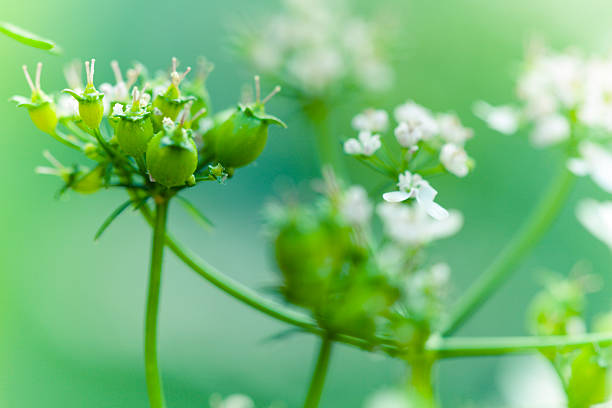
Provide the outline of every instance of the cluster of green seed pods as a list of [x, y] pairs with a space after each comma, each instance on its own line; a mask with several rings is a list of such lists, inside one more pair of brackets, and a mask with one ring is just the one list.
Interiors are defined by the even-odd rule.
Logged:
[[[76, 101], [78, 112], [73, 118], [77, 127], [96, 139], [82, 148], [89, 158], [102, 160], [104, 156], [96, 153], [103, 151], [107, 156], [117, 154], [135, 162], [140, 172], [148, 176], [148, 182], [171, 188], [193, 185], [202, 172], [208, 172], [209, 177], [220, 179], [233, 175], [235, 169], [249, 164], [259, 157], [267, 142], [269, 125], [273, 124], [286, 127], [281, 120], [266, 113], [264, 107], [267, 101], [281, 89], [277, 87], [270, 95], [262, 99], [260, 93], [259, 78], [256, 76], [256, 101], [214, 114], [210, 113], [210, 103], [202, 75], [192, 82], [184, 81], [191, 69], [187, 68], [182, 74], [177, 71], [178, 61], [173, 57], [170, 77], [165, 88], [153, 90], [149, 82], [144, 79], [136, 86], [137, 80], [144, 68], [133, 71], [127, 86], [123, 80], [116, 61], [111, 64], [117, 80], [116, 93], [123, 96], [109, 95], [97, 90], [94, 84], [95, 59], [85, 63], [87, 82], [83, 90], [66, 88], [63, 93], [71, 96]], [[40, 87], [40, 77], [41, 65], [39, 64], [35, 81], [31, 80], [24, 65], [24, 71], [32, 92], [31, 98], [19, 97], [14, 98], [18, 105], [26, 107], [34, 123], [40, 130], [56, 136], [59, 120], [53, 99], [45, 94]], [[103, 129], [111, 129], [114, 133], [105, 138], [102, 133]], [[132, 85], [131, 101], [126, 89]], [[201, 126], [201, 119], [207, 119], [208, 126]], [[105, 126], [103, 121], [106, 116], [110, 126]], [[103, 171], [97, 171], [98, 177], [104, 177]]]

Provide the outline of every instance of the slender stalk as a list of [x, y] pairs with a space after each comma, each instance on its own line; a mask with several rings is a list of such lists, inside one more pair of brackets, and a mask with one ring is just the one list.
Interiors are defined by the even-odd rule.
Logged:
[[447, 358], [504, 355], [509, 354], [521, 354], [538, 352], [553, 351], [561, 349], [573, 349], [588, 345], [597, 345], [603, 347], [612, 345], [612, 333], [591, 333], [582, 335], [568, 336], [529, 336], [507, 337], [477, 338], [452, 338], [448, 339], [436, 338], [430, 338], [425, 349], [435, 354], [437, 358]]
[[333, 342], [329, 336], [323, 336], [322, 338], [317, 361], [311, 380], [308, 393], [305, 400], [304, 408], [317, 408], [319, 404], [321, 397], [329, 364], [332, 347]]
[[453, 309], [450, 318], [441, 330], [442, 335], [447, 336], [453, 334], [490, 296], [506, 279], [515, 268], [519, 265], [521, 261], [538, 242], [549, 228], [562, 208], [573, 185], [575, 178], [564, 166], [554, 182], [539, 204], [512, 240], [491, 265], [478, 279]]
[[168, 205], [168, 200], [164, 198], [156, 202], [156, 211], [151, 256], [150, 272], [146, 311], [145, 330], [145, 368], [146, 380], [150, 404], [151, 408], [164, 408], [165, 404], [162, 383], [157, 360], [157, 322], [159, 306], [162, 266]]
[[429, 352], [425, 352], [409, 361], [410, 367], [410, 375], [408, 385], [408, 393], [415, 393], [415, 396], [419, 399], [420, 403], [419, 407], [427, 408], [431, 408], [435, 407], [435, 400], [434, 389], [432, 383], [432, 375], [434, 360]]
[[314, 127], [315, 133], [316, 149], [321, 167], [331, 166], [338, 176], [344, 176], [345, 174], [339, 155], [339, 149], [340, 143], [337, 137], [330, 132], [329, 121], [329, 110], [324, 101], [317, 100], [310, 102], [304, 106], [304, 110]]

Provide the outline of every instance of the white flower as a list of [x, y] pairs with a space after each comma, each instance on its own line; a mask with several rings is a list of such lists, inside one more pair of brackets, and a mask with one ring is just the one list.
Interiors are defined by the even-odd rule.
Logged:
[[576, 214], [578, 219], [588, 231], [607, 245], [612, 250], [612, 201], [602, 202], [598, 202], [589, 198], [579, 203]]
[[366, 401], [364, 408], [413, 408], [415, 407], [410, 401], [405, 392], [397, 390], [390, 389], [388, 390], [383, 390], [376, 393]]
[[585, 77], [583, 100], [578, 112], [578, 116], [580, 121], [590, 126], [603, 128], [608, 131], [612, 131], [612, 101], [610, 97], [612, 93], [612, 77], [610, 74], [612, 71], [612, 60], [593, 59], [587, 62]]
[[403, 205], [388, 203], [382, 203], [377, 206], [377, 213], [383, 222], [385, 234], [398, 244], [404, 246], [413, 246], [423, 244], [453, 235], [459, 231], [463, 224], [463, 216], [457, 211], [452, 210], [444, 220], [438, 220], [431, 218], [419, 205]]
[[288, 61], [287, 70], [293, 78], [304, 91], [308, 93], [320, 93], [326, 90], [344, 74], [345, 66], [341, 55], [334, 48], [317, 48], [319, 49], [301, 50]]
[[438, 116], [438, 124], [440, 136], [447, 142], [462, 145], [469, 139], [473, 137], [473, 132], [471, 129], [463, 127], [458, 117], [454, 114], [442, 114]]
[[578, 149], [581, 157], [577, 159], [572, 159], [568, 161], [568, 166], [571, 171], [578, 175], [589, 175], [598, 186], [608, 193], [612, 193], [612, 153], [596, 143], [585, 141], [580, 144]]
[[443, 145], [440, 151], [440, 161], [448, 171], [459, 177], [465, 177], [469, 171], [469, 165], [468, 167], [469, 158], [463, 147], [448, 142], [447, 144]]
[[398, 123], [405, 122], [414, 125], [419, 124], [423, 132], [422, 137], [426, 141], [439, 132], [438, 124], [429, 110], [411, 101], [397, 107], [394, 112], [395, 119]]
[[424, 133], [423, 128], [421, 122], [401, 122], [396, 128], [394, 132], [396, 139], [400, 145], [405, 148], [411, 148], [417, 144], [422, 138]]
[[124, 108], [122, 104], [121, 103], [117, 103], [113, 106], [113, 110], [112, 114], [115, 115], [122, 115], [124, 112]]
[[210, 404], [211, 408], [255, 408], [255, 404], [248, 396], [240, 394], [235, 394], [231, 395], [224, 399], [218, 394], [213, 394], [210, 399]]
[[500, 106], [496, 107], [491, 105], [484, 101], [479, 101], [474, 104], [473, 110], [476, 116], [483, 120], [492, 129], [504, 134], [512, 134], [517, 131], [519, 124], [519, 113], [516, 108], [509, 106]]
[[505, 402], [504, 406], [515, 408], [531, 408], [535, 407], [552, 408], [567, 407], [567, 403], [561, 380], [550, 363], [539, 356], [521, 356], [506, 360], [498, 379], [500, 389]]
[[[56, 110], [58, 117], [75, 117], [78, 113], [78, 101], [73, 97], [69, 95], [63, 94], [58, 97], [58, 101], [57, 105]], [[83, 92], [80, 90], [73, 90], [77, 93]]]
[[387, 112], [383, 110], [368, 109], [363, 112], [355, 116], [352, 121], [352, 125], [355, 130], [360, 131], [379, 132], [383, 132], [387, 130], [388, 126], [388, 116]]
[[559, 114], [550, 114], [536, 119], [535, 125], [530, 135], [530, 139], [533, 144], [538, 147], [544, 147], [556, 144], [569, 138], [570, 134], [570, 125], [567, 119], [563, 116]]
[[404, 201], [410, 198], [415, 198], [419, 206], [423, 208], [430, 216], [438, 220], [444, 219], [448, 217], [448, 211], [433, 201], [438, 193], [431, 185], [418, 174], [413, 174], [408, 171], [399, 175], [398, 186], [398, 191], [390, 192], [383, 194], [384, 201], [395, 203]]
[[358, 139], [352, 138], [347, 140], [344, 144], [344, 150], [346, 154], [353, 155], [361, 155], [370, 156], [374, 154], [381, 146], [380, 135], [372, 135], [372, 133], [368, 131], [361, 131], [359, 134]]
[[344, 194], [340, 206], [340, 211], [343, 216], [350, 224], [359, 225], [367, 225], [372, 214], [373, 206], [369, 200], [366, 190], [360, 186], [351, 186]]
[[576, 55], [568, 54], [553, 54], [544, 49], [537, 50], [528, 62], [527, 70], [519, 80], [518, 89], [518, 96], [526, 102], [525, 110], [528, 117], [536, 118], [554, 113], [563, 108], [569, 109], [575, 106], [579, 101], [584, 81], [584, 61]]

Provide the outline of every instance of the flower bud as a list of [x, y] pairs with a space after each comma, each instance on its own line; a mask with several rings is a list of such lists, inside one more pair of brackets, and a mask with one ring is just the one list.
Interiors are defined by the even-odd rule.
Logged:
[[153, 112], [152, 121], [156, 132], [162, 129], [162, 119], [169, 118], [173, 121], [175, 121], [186, 103], [195, 99], [194, 97], [181, 97], [179, 87], [180, 83], [186, 76], [190, 72], [191, 68], [189, 66], [184, 73], [180, 74], [176, 71], [177, 67], [177, 62], [176, 58], [172, 58], [172, 63], [171, 82], [165, 93], [157, 95], [154, 99], [152, 104]]
[[214, 140], [211, 144], [214, 148], [214, 159], [227, 168], [237, 168], [242, 167], [254, 161], [262, 152], [267, 141], [269, 124], [274, 124], [287, 127], [281, 120], [271, 115], [265, 114], [264, 105], [272, 96], [280, 91], [280, 87], [278, 87], [262, 101], [260, 97], [259, 86], [259, 78], [256, 77], [257, 98], [255, 104], [245, 105], [239, 105], [230, 116], [213, 131], [212, 136]]
[[127, 111], [123, 112], [123, 106], [118, 103], [114, 105], [113, 118], [118, 119], [115, 133], [119, 145], [126, 154], [136, 157], [142, 156], [146, 152], [149, 140], [153, 137], [153, 126], [150, 118], [151, 114], [146, 108], [141, 106], [141, 98], [144, 93], [139, 93], [138, 88], [134, 87], [132, 105], [127, 107]]
[[40, 83], [42, 63], [38, 63], [36, 73], [35, 82], [33, 82], [24, 64], [23, 68], [24, 74], [32, 92], [31, 98], [15, 96], [11, 99], [16, 102], [18, 107], [26, 107], [32, 121], [38, 129], [48, 134], [54, 134], [58, 121], [54, 104], [51, 98], [46, 95], [41, 89]]
[[150, 175], [156, 182], [169, 188], [174, 187], [182, 186], [186, 184], [196, 170], [198, 162], [197, 148], [191, 136], [191, 130], [185, 129], [182, 125], [176, 126], [169, 118], [165, 118], [163, 125], [163, 129], [152, 138], [149, 143], [146, 154], [146, 164]]
[[84, 123], [91, 129], [98, 129], [104, 114], [104, 107], [103, 100], [104, 94], [96, 90], [93, 81], [95, 65], [95, 59], [91, 59], [91, 66], [89, 61], [85, 62], [86, 73], [87, 77], [87, 84], [82, 94], [79, 94], [73, 90], [67, 89], [62, 91], [72, 96], [79, 102], [79, 115]]

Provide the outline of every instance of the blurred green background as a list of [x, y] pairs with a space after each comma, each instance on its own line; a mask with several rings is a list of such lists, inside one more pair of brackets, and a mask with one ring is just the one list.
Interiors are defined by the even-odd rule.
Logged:
[[[129, 213], [112, 226], [98, 244], [93, 242], [94, 232], [111, 210], [125, 199], [120, 192], [108, 191], [93, 197], [70, 194], [66, 200], [53, 198], [59, 186], [56, 179], [35, 175], [33, 169], [44, 162], [40, 152], [48, 148], [67, 165], [77, 158], [34, 128], [25, 112], [4, 101], [0, 106], [3, 133], [0, 138], [0, 231], [0, 407], [147, 407], [142, 358], [142, 328], [150, 230], [135, 213]], [[515, 75], [527, 41], [536, 34], [555, 47], [579, 46], [587, 50], [607, 51], [611, 43], [612, 4], [608, 1], [501, 0], [382, 1], [353, 4], [364, 15], [392, 12], [398, 23], [401, 48], [394, 57], [398, 80], [396, 87], [380, 107], [390, 108], [410, 98], [437, 111], [455, 110], [477, 135], [467, 148], [477, 162], [477, 170], [465, 180], [447, 178], [436, 181], [442, 204], [465, 212], [465, 228], [455, 238], [437, 244], [431, 251], [432, 260], [447, 260], [452, 265], [456, 297], [486, 266], [523, 221], [560, 163], [558, 152], [533, 150], [522, 137], [506, 137], [490, 132], [471, 113], [471, 103], [481, 98], [497, 104], [513, 100]], [[203, 54], [217, 65], [208, 85], [217, 108], [232, 104], [252, 75], [231, 49], [231, 26], [265, 16], [278, 8], [278, 1], [157, 1], [143, 2], [108, 0], [102, 2], [27, 0], [2, 4], [2, 18], [57, 41], [66, 53], [57, 58], [0, 37], [1, 60], [0, 101], [28, 91], [20, 67], [44, 60], [43, 87], [48, 91], [64, 88], [62, 65], [75, 58], [97, 58], [97, 82], [112, 79], [108, 61], [117, 58], [124, 68], [135, 59], [152, 68], [166, 68], [170, 57], [177, 56], [186, 66]], [[231, 299], [194, 274], [169, 254], [166, 261], [160, 320], [161, 363], [170, 407], [206, 407], [211, 392], [249, 394], [261, 405], [283, 400], [290, 408], [301, 405], [317, 342], [311, 335], [295, 335], [276, 342], [268, 339], [287, 327]], [[276, 283], [274, 269], [262, 229], [261, 207], [288, 179], [298, 184], [317, 175], [312, 133], [290, 100], [278, 98], [269, 107], [291, 126], [287, 131], [274, 129], [264, 155], [225, 186], [203, 186], [188, 193], [195, 203], [213, 219], [217, 227], [213, 232], [202, 231], [179, 209], [171, 212], [171, 229], [201, 255], [230, 275], [255, 288], [265, 290]], [[525, 335], [525, 307], [538, 286], [538, 270], [545, 267], [565, 274], [577, 260], [587, 259], [605, 282], [604, 290], [590, 297], [589, 313], [611, 307], [609, 295], [611, 261], [609, 251], [580, 227], [573, 214], [576, 201], [582, 197], [603, 197], [589, 181], [581, 180], [561, 218], [513, 278], [459, 333], [465, 335]], [[338, 345], [332, 363], [321, 407], [360, 407], [365, 397], [380, 387], [399, 381], [404, 370], [401, 363]], [[439, 365], [440, 393], [447, 406], [499, 406], [498, 374], [503, 357], [446, 361]], [[334, 134], [350, 136], [349, 119], [361, 108], [348, 100], [334, 111]], [[368, 182], [369, 172], [351, 162], [354, 180]]]

